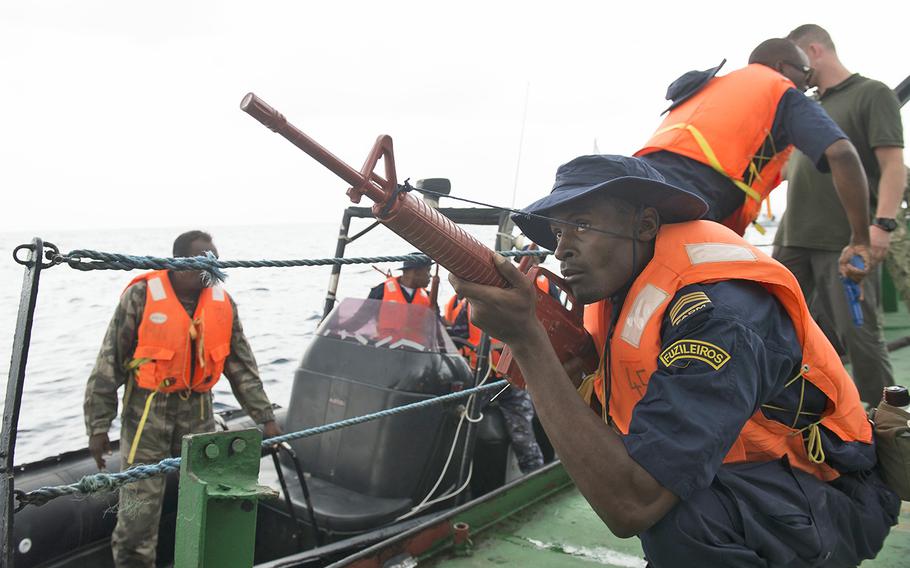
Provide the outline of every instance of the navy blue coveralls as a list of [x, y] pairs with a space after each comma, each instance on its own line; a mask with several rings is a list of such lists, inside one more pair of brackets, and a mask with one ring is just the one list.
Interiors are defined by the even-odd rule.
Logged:
[[[639, 535], [650, 565], [656, 568], [854, 566], [878, 553], [900, 510], [900, 499], [882, 483], [874, 468], [876, 461], [874, 445], [844, 442], [822, 426], [822, 441], [827, 463], [843, 474], [830, 484], [792, 467], [785, 461], [723, 465], [723, 460], [747, 420], [759, 409], [768, 417], [791, 425], [802, 394], [804, 412], [822, 413], [828, 398], [807, 381], [791, 381], [799, 372], [802, 361], [800, 346], [788, 315], [774, 297], [757, 283], [734, 280], [682, 288], [671, 302], [662, 324], [662, 349], [683, 338], [712, 343], [731, 356], [718, 370], [703, 361], [681, 358], [667, 366], [660, 362], [633, 414], [628, 434], [622, 438], [630, 456], [681, 501], [663, 519]], [[705, 294], [699, 310], [672, 311], [678, 301], [691, 301], [693, 291]], [[798, 428], [818, 420], [808, 414], [800, 416]]]

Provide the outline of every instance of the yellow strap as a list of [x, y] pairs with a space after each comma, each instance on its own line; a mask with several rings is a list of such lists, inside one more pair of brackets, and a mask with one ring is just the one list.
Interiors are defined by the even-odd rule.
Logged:
[[788, 388], [791, 384], [797, 380], [802, 378], [809, 370], [809, 365], [804, 365], [800, 367], [800, 372], [792, 379], [785, 384], [784, 388]]
[[672, 130], [686, 130], [690, 132], [712, 168], [729, 179], [737, 187], [746, 193], [749, 197], [758, 202], [761, 202], [761, 196], [751, 187], [740, 180], [735, 178], [725, 171], [722, 165], [707, 140], [699, 130], [694, 126], [690, 124], [679, 123], [665, 128], [658, 131], [655, 135], [659, 135]]
[[138, 375], [138, 369], [140, 366], [152, 361], [152, 358], [133, 358], [127, 365], [127, 369], [135, 371]]
[[[797, 412], [797, 411], [769, 404], [762, 404], [761, 407], [770, 410], [778, 411], [783, 412]], [[818, 413], [806, 411], [803, 410], [798, 412], [799, 415], [808, 416], [821, 416], [821, 413]]]
[[[819, 428], [820, 420], [793, 432], [791, 435], [796, 435], [808, 430], [808, 437], [805, 443], [806, 445], [807, 456], [810, 462], [817, 464], [823, 463], [826, 458], [822, 443], [822, 436]], [[794, 420], [790, 428], [796, 428], [800, 414], [811, 414], [802, 410], [802, 407], [805, 401], [805, 386], [806, 382], [805, 375], [810, 370], [808, 365], [803, 364], [799, 373], [785, 385], [785, 388], [789, 387], [795, 380], [801, 379], [800, 390], [800, 397]]]
[[151, 391], [147, 398], [144, 410], [132, 442], [130, 451], [127, 462], [128, 465], [132, 465], [134, 460], [143, 429], [150, 411], [151, 404], [158, 391]]
[[810, 425], [809, 430], [809, 434], [807, 444], [807, 452], [809, 460], [813, 463], [819, 464], [824, 462], [826, 457], [823, 449], [821, 433], [817, 422]]
[[594, 383], [596, 376], [596, 372], [591, 374], [587, 375], [577, 389], [579, 395], [589, 406], [594, 395]]
[[749, 184], [751, 187], [755, 180], [761, 181], [761, 177], [760, 173], [755, 165], [754, 161], [750, 161], [749, 166], [750, 175]]

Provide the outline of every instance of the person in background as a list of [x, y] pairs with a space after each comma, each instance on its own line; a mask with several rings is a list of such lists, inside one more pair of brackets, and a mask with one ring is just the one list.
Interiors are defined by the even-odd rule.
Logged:
[[812, 156], [796, 152], [788, 164], [788, 185], [787, 206], [776, 235], [774, 257], [793, 272], [822, 324], [846, 350], [862, 400], [872, 407], [879, 403], [884, 387], [894, 384], [892, 369], [884, 340], [880, 310], [880, 263], [887, 254], [892, 232], [897, 228], [896, 215], [904, 193], [906, 178], [903, 157], [903, 134], [899, 103], [893, 91], [884, 84], [849, 71], [840, 60], [830, 35], [820, 26], [809, 24], [794, 29], [789, 36], [808, 56], [812, 68], [811, 85], [817, 87], [817, 101], [850, 138], [858, 151], [871, 189], [871, 207], [876, 213], [866, 218], [871, 238], [871, 263], [867, 261], [868, 276], [863, 283], [863, 297], [860, 301], [863, 317], [862, 326], [855, 325], [838, 273], [839, 251], [850, 242], [855, 230], [837, 197], [837, 181], [814, 167]]
[[[892, 232], [888, 250], [885, 260], [885, 264], [897, 291], [903, 300], [910, 313], [910, 241], [907, 234], [907, 212], [906, 208], [907, 198], [907, 189], [905, 195], [896, 213], [897, 228]], [[905, 165], [907, 173], [907, 187], [910, 188], [910, 169]]]
[[[400, 276], [396, 277], [389, 276], [383, 283], [372, 288], [368, 295], [368, 299], [379, 300], [386, 302], [405, 303], [430, 307], [430, 297], [426, 288], [430, 283], [430, 273], [432, 261], [425, 257], [419, 257], [412, 259], [406, 259], [400, 268], [402, 272]], [[413, 254], [420, 254], [418, 251]]]
[[[500, 394], [495, 401], [501, 412], [519, 468], [522, 473], [529, 473], [543, 466], [544, 457], [534, 431], [533, 422], [535, 414], [533, 403], [527, 391], [510, 387]], [[449, 329], [450, 336], [461, 339], [460, 350], [468, 361], [471, 369], [476, 371], [478, 357], [476, 351], [480, 347], [482, 332], [479, 328], [471, 323], [471, 307], [469, 302], [455, 294], [447, 303], [444, 312], [444, 318]], [[491, 337], [489, 354], [492, 367], [491, 376], [499, 376], [495, 371], [504, 343]], [[529, 257], [536, 259], [540, 257]]]
[[577, 158], [559, 167], [552, 192], [512, 217], [521, 230], [541, 246], [553, 250], [575, 299], [600, 313], [589, 329], [602, 358], [589, 377], [570, 377], [536, 315], [536, 289], [512, 263], [497, 255], [493, 262], [510, 287], [498, 288], [449, 277], [457, 293], [470, 300], [474, 324], [507, 343], [520, 367], [540, 419], [564, 467], [595, 512], [617, 537], [639, 536], [650, 567], [657, 568], [804, 566], [854, 566], [878, 553], [900, 510], [900, 498], [878, 477], [872, 431], [855, 386], [830, 343], [812, 319], [794, 276], [785, 268], [721, 224], [699, 220], [708, 205], [695, 194], [668, 184], [660, 173], [639, 159], [599, 154]]
[[868, 188], [857, 152], [847, 135], [832, 121], [821, 107], [803, 96], [813, 72], [806, 54], [790, 40], [777, 38], [764, 41], [750, 53], [748, 66], [717, 77], [720, 66], [704, 71], [690, 71], [674, 81], [668, 89], [667, 98], [672, 101], [667, 117], [636, 155], [663, 174], [668, 182], [692, 192], [704, 199], [710, 207], [704, 218], [722, 223], [741, 235], [759, 214], [761, 202], [781, 181], [781, 170], [794, 146], [802, 151], [810, 167], [826, 172], [831, 170], [837, 197], [846, 212], [849, 230], [841, 258], [841, 270], [859, 280], [864, 272], [848, 265], [850, 258], [857, 253], [868, 261]]
[[[103, 455], [112, 453], [108, 433], [118, 407], [117, 390], [125, 385], [121, 420], [120, 453], [121, 471], [138, 464], [156, 463], [162, 459], [180, 455], [182, 436], [215, 430], [211, 390], [223, 374], [228, 378], [232, 391], [248, 415], [263, 428], [266, 438], [282, 434], [262, 385], [254, 355], [242, 330], [235, 302], [220, 286], [207, 284], [203, 271], [161, 271], [148, 272], [133, 279], [121, 296], [86, 387], [84, 413], [90, 452], [100, 470], [107, 466]], [[122, 486], [120, 490], [118, 519], [111, 540], [115, 565], [120, 568], [154, 567], [165, 481], [162, 475]], [[217, 251], [210, 235], [201, 231], [189, 231], [178, 236], [173, 245], [174, 257], [202, 256]]]

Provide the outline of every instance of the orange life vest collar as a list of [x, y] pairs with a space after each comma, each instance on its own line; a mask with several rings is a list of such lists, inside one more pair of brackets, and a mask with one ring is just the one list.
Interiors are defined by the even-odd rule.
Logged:
[[220, 287], [205, 288], [200, 294], [194, 316], [190, 318], [173, 289], [167, 271], [153, 271], [134, 278], [128, 287], [140, 281], [146, 281], [146, 302], [138, 333], [138, 340], [131, 366], [136, 369], [137, 385], [141, 388], [162, 392], [191, 391], [202, 392], [209, 391], [218, 381], [223, 371], [225, 361], [230, 352], [233, 318], [233, 310], [228, 294]]
[[713, 79], [697, 93], [671, 111], [645, 145], [634, 154], [638, 157], [659, 151], [666, 151], [686, 157], [714, 168], [747, 194], [743, 206], [723, 222], [741, 236], [747, 226], [757, 218], [762, 200], [782, 181], [781, 171], [793, 147], [773, 148], [769, 155], [759, 155], [770, 135], [779, 102], [787, 90], [795, 86], [791, 81], [773, 69], [762, 64], [751, 64], [746, 67]]
[[[656, 371], [661, 347], [661, 324], [669, 303], [680, 289], [691, 284], [715, 282], [735, 278], [759, 283], [779, 301], [791, 319], [803, 352], [803, 378], [819, 388], [828, 398], [828, 405], [817, 425], [821, 424], [846, 442], [871, 443], [872, 432], [853, 382], [833, 348], [810, 315], [796, 279], [787, 269], [721, 225], [706, 220], [662, 226], [656, 240], [654, 257], [634, 282], [622, 307], [610, 345], [610, 391], [609, 414], [621, 433], [628, 433], [634, 408], [644, 395], [651, 375]], [[839, 474], [807, 449], [800, 432], [779, 422], [767, 419], [759, 409], [746, 424], [723, 462], [768, 461], [787, 455], [793, 465], [824, 480], [836, 478]], [[600, 350], [605, 343], [611, 307], [602, 301], [590, 307], [593, 313], [585, 319]], [[603, 373], [601, 369], [595, 383], [595, 392], [603, 403]]]
[[411, 302], [408, 302], [401, 287], [400, 277], [389, 277], [384, 284], [383, 302], [409, 303], [423, 306], [430, 307], [430, 298], [425, 288], [416, 288], [413, 295]]

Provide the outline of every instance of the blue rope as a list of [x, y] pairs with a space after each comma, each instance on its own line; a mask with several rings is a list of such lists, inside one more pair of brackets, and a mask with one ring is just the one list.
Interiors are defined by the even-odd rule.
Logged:
[[399, 414], [463, 398], [469, 395], [505, 387], [506, 380], [500, 380], [495, 382], [465, 390], [381, 411], [344, 420], [326, 425], [316, 427], [263, 440], [262, 446], [266, 447], [323, 433], [338, 429], [356, 425], [383, 417]]
[[[42, 487], [28, 492], [15, 491], [18, 502], [17, 511], [29, 504], [39, 506], [59, 497], [70, 495], [87, 495], [100, 492], [112, 491], [124, 485], [179, 470], [182, 458], [165, 458], [156, 464], [140, 464], [119, 473], [99, 473], [85, 476], [74, 484]], [[467, 397], [471, 395], [504, 387], [507, 381], [501, 380], [492, 383], [385, 410], [263, 440], [262, 447], [267, 448], [281, 443], [308, 437], [386, 417], [441, 404]]]
[[[411, 259], [426, 259], [428, 255], [416, 254], [389, 256], [280, 260], [223, 260], [201, 256], [195, 257], [165, 258], [161, 257], [129, 255], [82, 249], [78, 249], [65, 254], [51, 254], [51, 262], [56, 265], [66, 263], [72, 268], [83, 271], [100, 270], [125, 270], [142, 269], [165, 270], [203, 270], [212, 272], [214, 277], [223, 280], [223, 274], [217, 269], [224, 268], [251, 268], [274, 267], [280, 268], [291, 267], [337, 265], [370, 264], [385, 262], [400, 262]], [[544, 256], [552, 253], [540, 250], [530, 251], [513, 251], [499, 251], [505, 257]]]

